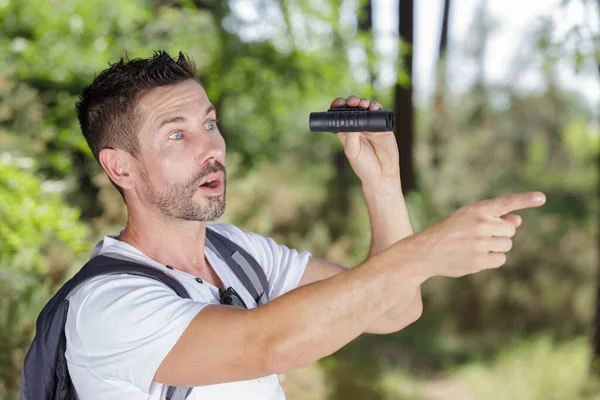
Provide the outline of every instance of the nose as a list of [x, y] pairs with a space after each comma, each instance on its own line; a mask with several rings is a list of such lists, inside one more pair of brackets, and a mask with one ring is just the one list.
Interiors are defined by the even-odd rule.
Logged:
[[223, 163], [223, 158], [225, 149], [224, 142], [221, 136], [216, 137], [211, 135], [211, 137], [206, 137], [199, 146], [197, 157], [197, 161], [199, 165], [202, 165], [216, 161]]

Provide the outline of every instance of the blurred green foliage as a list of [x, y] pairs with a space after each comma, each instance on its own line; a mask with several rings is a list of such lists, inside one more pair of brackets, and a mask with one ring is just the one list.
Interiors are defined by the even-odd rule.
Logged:
[[589, 364], [589, 359], [587, 349], [588, 341], [583, 338], [578, 338], [570, 342], [561, 344], [554, 343], [551, 338], [542, 336], [529, 341], [519, 341], [509, 350], [501, 350], [490, 366], [477, 363], [458, 369], [455, 373], [462, 382], [470, 387], [475, 398], [494, 400], [525, 399], [543, 399], [548, 400], [579, 399], [600, 400], [600, 387], [597, 381], [591, 381], [587, 375]]
[[[359, 264], [367, 254], [370, 239], [367, 215], [357, 178], [340, 166], [340, 147], [335, 135], [308, 133], [308, 113], [327, 109], [332, 98], [354, 94], [375, 97], [391, 109], [392, 88], [375, 88], [360, 78], [361, 69], [375, 70], [360, 60], [349, 58], [350, 50], [369, 44], [348, 15], [357, 12], [354, 2], [321, 1], [261, 0], [262, 15], [253, 18], [242, 15], [232, 2], [212, 0], [180, 1], [120, 0], [109, 3], [97, 0], [0, 0], [0, 398], [14, 398], [20, 369], [37, 314], [56, 287], [82, 265], [96, 240], [121, 228], [127, 218], [122, 200], [93, 158], [79, 130], [74, 108], [79, 91], [102, 69], [126, 54], [131, 58], [149, 56], [154, 49], [165, 49], [174, 55], [181, 49], [197, 62], [200, 77], [219, 114], [221, 130], [228, 144], [228, 208], [223, 220], [347, 266]], [[549, 201], [542, 209], [523, 212], [524, 222], [505, 268], [455, 280], [436, 278], [424, 284], [425, 313], [418, 322], [396, 335], [362, 337], [319, 364], [321, 393], [332, 399], [436, 399], [432, 391], [396, 390], [390, 382], [400, 368], [402, 387], [414, 387], [443, 372], [460, 381], [475, 380], [499, 389], [511, 368], [531, 369], [531, 382], [563, 381], [565, 399], [590, 398], [581, 393], [586, 345], [578, 338], [590, 332], [598, 258], [598, 166], [600, 155], [600, 132], [589, 103], [558, 85], [552, 72], [558, 62], [555, 51], [540, 45], [547, 87], [539, 93], [525, 93], [512, 86], [493, 86], [477, 81], [469, 92], [447, 98], [445, 115], [432, 115], [430, 107], [417, 108], [417, 137], [414, 150], [419, 186], [407, 199], [415, 230], [421, 230], [470, 202], [514, 191], [543, 190]], [[565, 377], [535, 375], [538, 370], [572, 352], [578, 363]], [[436, 118], [443, 128], [440, 168], [432, 167], [428, 125]], [[556, 347], [543, 341], [495, 354], [541, 331], [556, 340]], [[513, 398], [534, 399], [551, 392], [521, 389]], [[286, 383], [290, 388], [301, 376], [291, 373]], [[377, 54], [367, 51], [369, 63], [377, 60]], [[451, 375], [462, 364], [467, 372]], [[551, 25], [544, 25], [544, 35], [551, 35]], [[289, 398], [302, 398], [302, 393], [292, 392]]]
[[82, 251], [88, 244], [84, 239], [89, 229], [79, 220], [79, 212], [67, 206], [59, 195], [52, 193], [52, 182], [42, 182], [30, 173], [32, 160], [24, 158], [13, 158], [7, 153], [0, 153], [0, 398], [6, 398], [10, 392], [15, 392], [26, 349], [32, 337], [36, 317], [53, 292], [64, 279], [74, 261], [74, 255]]

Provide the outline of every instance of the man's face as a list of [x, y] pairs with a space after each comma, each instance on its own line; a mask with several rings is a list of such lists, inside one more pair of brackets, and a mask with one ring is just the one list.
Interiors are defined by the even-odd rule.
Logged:
[[142, 202], [156, 208], [168, 219], [203, 221], [215, 220], [223, 214], [225, 209], [225, 144], [216, 124], [216, 113], [201, 85], [195, 81], [189, 80], [174, 86], [157, 88], [141, 97], [139, 104], [142, 120], [139, 132], [140, 155], [139, 160], [140, 175], [139, 190]]

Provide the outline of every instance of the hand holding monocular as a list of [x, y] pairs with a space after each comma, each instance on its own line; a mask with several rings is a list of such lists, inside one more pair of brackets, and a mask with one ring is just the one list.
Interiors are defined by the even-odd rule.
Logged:
[[331, 108], [326, 112], [314, 112], [310, 114], [309, 121], [309, 127], [311, 132], [330, 132], [334, 133], [343, 132], [386, 132], [394, 130], [394, 112], [390, 110], [371, 110], [355, 107], [340, 107], [338, 108]]

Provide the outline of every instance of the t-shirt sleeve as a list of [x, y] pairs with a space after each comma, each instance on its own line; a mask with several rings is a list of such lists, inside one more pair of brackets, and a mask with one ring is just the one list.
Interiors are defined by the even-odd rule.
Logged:
[[67, 350], [66, 355], [69, 362], [92, 370], [108, 379], [123, 380], [129, 382], [144, 392], [149, 393], [150, 385], [159, 366], [197, 313], [209, 304], [181, 298], [167, 286], [150, 278], [123, 275], [94, 278], [77, 289], [69, 299], [70, 303], [65, 331], [67, 338]]
[[265, 271], [266, 276], [269, 284], [269, 299], [274, 299], [297, 287], [309, 261], [312, 256], [310, 252], [306, 251], [299, 252], [284, 245], [278, 244], [271, 238], [262, 236], [255, 233], [243, 231], [233, 225], [225, 224], [219, 224], [214, 226], [217, 231], [231, 240], [235, 242], [247, 251], [255, 258]]

